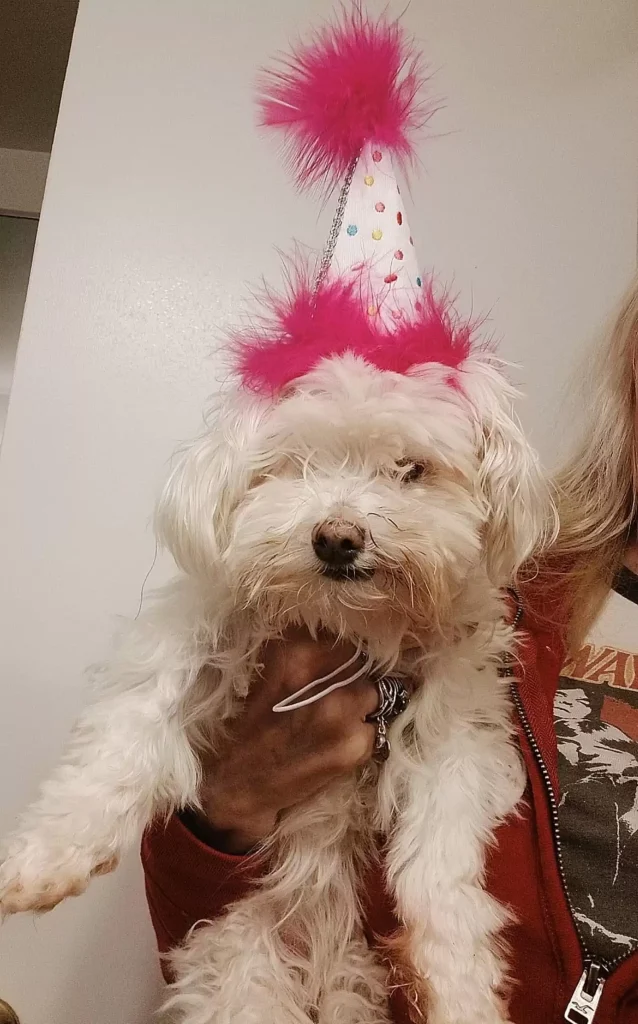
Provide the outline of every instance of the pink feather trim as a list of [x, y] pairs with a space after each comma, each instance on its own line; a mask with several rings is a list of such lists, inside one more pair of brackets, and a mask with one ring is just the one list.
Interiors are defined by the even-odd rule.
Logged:
[[367, 141], [389, 149], [404, 169], [414, 157], [411, 136], [425, 124], [434, 111], [417, 98], [424, 81], [421, 58], [396, 21], [390, 21], [384, 16], [374, 22], [355, 2], [351, 8], [342, 5], [340, 18], [316, 31], [308, 45], [296, 47], [289, 58], [282, 58], [278, 68], [264, 71], [258, 84], [259, 94], [260, 124], [282, 129], [288, 157], [299, 187], [326, 181], [332, 188], [341, 178]]
[[379, 329], [378, 321], [362, 310], [354, 285], [336, 281], [325, 282], [315, 297], [308, 269], [295, 267], [289, 281], [286, 295], [265, 294], [269, 312], [252, 330], [237, 335], [232, 339], [236, 368], [245, 388], [264, 395], [275, 395], [296, 379], [301, 378], [323, 359], [351, 353], [382, 370], [405, 374], [416, 366], [430, 362], [442, 364], [455, 371], [470, 353], [473, 326], [456, 318], [447, 297], [436, 298], [430, 281], [424, 284], [414, 321], [400, 323], [392, 333]]

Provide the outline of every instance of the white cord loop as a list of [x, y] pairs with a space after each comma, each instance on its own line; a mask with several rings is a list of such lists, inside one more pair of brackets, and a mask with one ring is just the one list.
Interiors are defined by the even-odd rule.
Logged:
[[[376, 733], [373, 755], [378, 762], [386, 761], [390, 753], [390, 746], [387, 734], [387, 727], [397, 717], [405, 711], [409, 702], [409, 694], [402, 680], [395, 676], [377, 678], [376, 683], [379, 695], [379, 706], [375, 712], [367, 716], [366, 721], [375, 725]], [[336, 690], [349, 685], [370, 671], [370, 663], [365, 660], [363, 665], [344, 679], [332, 682], [340, 673], [354, 666], [362, 653], [362, 647], [360, 643], [352, 657], [328, 674], [314, 680], [274, 705], [272, 709], [275, 713], [289, 712], [305, 707], [317, 702]], [[317, 687], [330, 682], [317, 692], [312, 693]]]
[[273, 712], [278, 713], [292, 711], [313, 704], [337, 689], [344, 687], [359, 679], [369, 671], [370, 667], [367, 662], [346, 678], [333, 683], [316, 693], [304, 698], [304, 695], [321, 685], [330, 682], [343, 671], [353, 666], [359, 658], [362, 652], [362, 646], [358, 645], [356, 650], [352, 657], [328, 674], [312, 681], [294, 693], [289, 695], [273, 706]]

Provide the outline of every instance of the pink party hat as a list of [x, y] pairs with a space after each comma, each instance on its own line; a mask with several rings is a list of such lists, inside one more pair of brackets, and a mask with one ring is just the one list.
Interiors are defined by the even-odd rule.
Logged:
[[280, 130], [298, 187], [341, 187], [328, 241], [316, 271], [299, 259], [291, 263], [286, 294], [279, 296], [267, 291], [265, 316], [253, 330], [235, 339], [239, 373], [245, 386], [261, 393], [277, 393], [316, 366], [319, 360], [351, 352], [383, 370], [406, 373], [416, 366], [435, 361], [455, 370], [470, 352], [470, 326], [457, 322], [445, 298], [436, 298], [430, 281], [423, 281], [395, 172], [396, 164], [405, 174], [414, 161], [413, 139], [433, 110], [420, 98], [424, 82], [421, 58], [396, 21], [370, 19], [357, 4], [314, 33], [308, 44], [298, 47], [274, 69], [264, 72], [260, 84], [260, 123]]

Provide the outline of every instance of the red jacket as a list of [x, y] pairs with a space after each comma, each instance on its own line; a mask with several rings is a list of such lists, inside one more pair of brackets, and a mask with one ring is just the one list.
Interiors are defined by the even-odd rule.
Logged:
[[[550, 784], [554, 794], [558, 793], [556, 740], [553, 723], [553, 703], [564, 652], [559, 633], [542, 618], [525, 611], [522, 624], [528, 635], [520, 650], [521, 670], [516, 689], [520, 704], [518, 722], [520, 741], [528, 772], [527, 798], [521, 815], [501, 826], [488, 861], [487, 886], [494, 896], [513, 910], [515, 921], [509, 931], [512, 973], [515, 983], [510, 1002], [511, 1024], [560, 1024], [583, 970], [583, 954], [563, 887], [556, 853]], [[166, 826], [154, 825], [145, 835], [142, 848], [148, 902], [160, 952], [179, 944], [195, 921], [219, 917], [228, 905], [246, 893], [257, 870], [254, 858], [223, 855], [198, 841], [176, 816]], [[638, 953], [621, 964], [606, 981], [593, 1024], [638, 1024]], [[370, 940], [393, 933], [398, 925], [380, 873], [376, 870], [367, 881], [366, 920]], [[398, 1024], [409, 1024], [399, 993], [394, 997], [393, 1020]]]

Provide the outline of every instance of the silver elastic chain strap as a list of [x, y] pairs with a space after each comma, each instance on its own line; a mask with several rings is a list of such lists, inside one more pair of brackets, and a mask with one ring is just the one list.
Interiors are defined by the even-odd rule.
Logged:
[[313, 301], [315, 300], [329, 270], [336, 245], [341, 229], [347, 200], [357, 164], [359, 160], [360, 152], [350, 161], [345, 178], [340, 190], [336, 210], [332, 222], [327, 242], [322, 255], [315, 281], [313, 292]]

